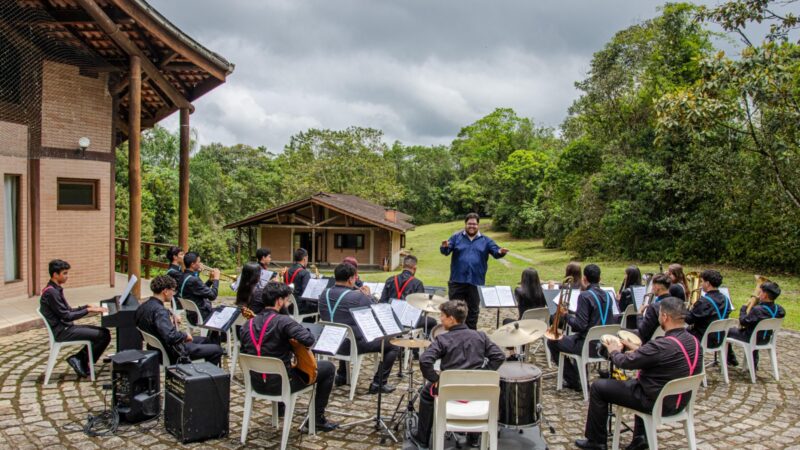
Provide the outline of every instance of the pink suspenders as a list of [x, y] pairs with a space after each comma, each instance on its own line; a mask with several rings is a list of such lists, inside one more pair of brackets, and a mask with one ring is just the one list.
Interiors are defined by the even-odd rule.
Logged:
[[[698, 340], [692, 335], [690, 335], [695, 342], [696, 348], [694, 359], [694, 361], [691, 361], [687, 350], [680, 340], [679, 340], [673, 336], [665, 336], [673, 341], [678, 344], [682, 351], [686, 359], [687, 363], [689, 367], [689, 376], [694, 375], [695, 369], [696, 369], [700, 352], [700, 348]], [[682, 394], [679, 394], [677, 399], [676, 408], [680, 407], [681, 402], [682, 398]]]
[[[261, 357], [261, 345], [263, 341], [265, 332], [268, 326], [271, 321], [277, 314], [273, 314], [268, 317], [264, 324], [260, 333], [259, 339], [257, 342], [254, 336], [253, 323], [253, 318], [249, 322], [249, 328], [250, 330], [252, 343], [254, 344], [257, 354], [257, 356]], [[267, 374], [262, 374], [262, 380], [266, 381]]]

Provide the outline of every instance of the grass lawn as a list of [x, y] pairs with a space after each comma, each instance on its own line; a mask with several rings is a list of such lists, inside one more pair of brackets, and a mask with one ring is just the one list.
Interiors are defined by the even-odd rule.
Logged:
[[[543, 280], [561, 280], [564, 275], [564, 268], [571, 259], [567, 252], [543, 248], [541, 240], [512, 239], [508, 233], [489, 231], [490, 221], [483, 221], [480, 230], [493, 239], [501, 246], [508, 248], [510, 252], [505, 258], [498, 260], [489, 257], [489, 268], [486, 281], [488, 285], [508, 285], [515, 286], [519, 283], [522, 270], [528, 267], [536, 268]], [[419, 258], [417, 277], [427, 285], [446, 286], [449, 275], [450, 258], [439, 254], [439, 244], [454, 232], [463, 228], [463, 223], [460, 221], [420, 226], [407, 235], [407, 250]], [[723, 285], [728, 286], [736, 306], [733, 316], [738, 316], [739, 306], [745, 303], [754, 290], [755, 282], [753, 273], [725, 266], [706, 265], [702, 266], [684, 266], [686, 272], [714, 268], [720, 271], [724, 278]], [[800, 306], [797, 301], [800, 290], [800, 277], [781, 274], [763, 273], [769, 278], [779, 284], [783, 292], [778, 301], [788, 312], [783, 326], [796, 330], [800, 329]], [[635, 263], [643, 273], [658, 271], [658, 262], [621, 261], [591, 259], [579, 262], [583, 264], [597, 263], [602, 269], [602, 284], [618, 289], [623, 279], [625, 267]], [[383, 281], [393, 273], [374, 272], [361, 274], [361, 278], [367, 281]], [[669, 262], [664, 261], [664, 269]]]

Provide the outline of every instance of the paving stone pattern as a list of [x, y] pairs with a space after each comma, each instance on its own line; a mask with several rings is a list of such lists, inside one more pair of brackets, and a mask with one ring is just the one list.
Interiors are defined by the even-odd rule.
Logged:
[[[162, 419], [142, 425], [121, 425], [115, 436], [91, 438], [76, 428], [84, 423], [87, 414], [102, 412], [106, 393], [100, 386], [110, 381], [110, 366], [103, 367], [96, 383], [78, 379], [65, 361], [68, 351], [63, 352], [47, 388], [42, 385], [48, 352], [47, 334], [43, 328], [0, 338], [0, 448], [67, 448], [71, 449], [134, 448], [166, 449], [181, 446], [165, 431]], [[800, 372], [795, 362], [800, 358], [800, 333], [786, 331], [779, 333], [780, 383], [772, 379], [768, 355], [763, 355], [757, 384], [751, 384], [747, 372], [741, 369], [731, 369], [731, 385], [725, 385], [717, 368], [709, 368], [709, 388], [701, 388], [696, 410], [696, 430], [700, 449], [757, 449], [800, 448], [800, 391]], [[555, 433], [545, 435], [551, 450], [574, 448], [572, 442], [582, 436], [586, 410], [581, 394], [573, 391], [555, 391], [555, 368], [548, 369], [541, 349], [536, 355], [536, 364], [545, 371], [543, 405]], [[289, 440], [289, 448], [318, 449], [361, 449], [381, 447], [379, 434], [368, 424], [311, 436], [299, 433], [296, 429], [301, 422], [298, 416]], [[362, 370], [356, 398], [349, 402], [347, 386], [334, 388], [329, 409], [368, 417], [376, 412], [377, 396], [366, 394], [375, 363], [370, 360]], [[271, 408], [266, 401], [256, 401], [246, 447], [278, 448], [281, 434], [271, 426]], [[230, 434], [227, 438], [186, 445], [193, 448], [238, 448], [243, 410], [243, 380], [239, 374], [231, 389]], [[659, 429], [659, 442], [664, 449], [687, 448], [682, 426], [664, 426]], [[385, 397], [384, 413], [390, 415], [406, 385], [404, 380], [393, 376], [390, 382], [399, 386], [397, 392]], [[485, 330], [494, 327], [495, 314], [483, 312], [480, 324]], [[342, 422], [353, 419], [329, 414], [331, 419]], [[622, 443], [627, 444], [631, 434], [623, 434]], [[82, 321], [96, 324], [98, 318]], [[300, 408], [307, 401], [303, 397]]]

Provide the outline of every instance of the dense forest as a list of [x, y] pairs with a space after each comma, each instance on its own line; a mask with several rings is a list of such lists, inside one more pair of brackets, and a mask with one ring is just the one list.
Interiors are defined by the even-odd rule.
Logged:
[[[320, 191], [355, 194], [413, 215], [417, 224], [450, 220], [472, 210], [493, 218], [493, 226], [523, 238], [543, 238], [546, 246], [566, 249], [581, 257], [596, 255], [628, 259], [719, 263], [800, 272], [800, 47], [797, 16], [776, 14], [770, 7], [777, 1], [741, 0], [706, 9], [684, 4], [666, 4], [658, 17], [621, 30], [593, 56], [586, 78], [575, 83], [580, 92], [559, 130], [545, 128], [507, 108], [500, 108], [462, 128], [450, 145], [426, 146], [386, 143], [381, 131], [356, 126], [343, 130], [310, 129], [294, 135], [279, 154], [261, 146], [207, 144], [193, 150], [190, 165], [190, 247], [202, 252], [212, 264], [233, 266], [234, 234], [222, 226], [264, 209]], [[158, 126], [144, 134], [142, 143], [143, 185], [143, 240], [177, 242], [178, 135]], [[127, 146], [117, 148], [117, 235], [127, 234]], [[728, 55], [715, 49], [711, 23], [742, 43], [740, 54]], [[759, 42], [749, 40], [745, 27], [756, 22], [770, 24], [769, 34]]]

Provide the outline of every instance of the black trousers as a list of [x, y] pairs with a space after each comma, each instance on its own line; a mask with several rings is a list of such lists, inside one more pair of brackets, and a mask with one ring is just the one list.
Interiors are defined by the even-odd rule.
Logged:
[[465, 322], [468, 328], [476, 330], [480, 311], [480, 298], [477, 286], [464, 283], [448, 282], [448, 297], [451, 299], [460, 299], [466, 301], [468, 308], [468, 313]]
[[[547, 344], [550, 350], [551, 357], [554, 363], [558, 364], [561, 352], [576, 354], [580, 354], [583, 348], [584, 340], [580, 335], [568, 335], [559, 340], [548, 340]], [[571, 358], [565, 357], [564, 361], [563, 376], [566, 384], [576, 386], [580, 386], [580, 379], [577, 366]], [[596, 352], [591, 352], [592, 355], [596, 355]]]
[[[380, 367], [377, 368], [373, 379], [373, 384], [379, 384], [381, 381], [386, 382], [391, 372], [400, 350], [399, 348], [387, 342], [384, 345], [382, 379], [381, 374]], [[376, 340], [368, 343], [363, 343], [357, 340], [357, 348], [358, 354], [373, 353], [380, 353], [381, 349], [381, 339]], [[346, 355], [350, 355], [350, 344], [349, 339], [345, 339], [339, 349], [338, 353]], [[337, 375], [340, 377], [346, 377], [347, 362], [340, 360]]]
[[218, 366], [219, 366], [223, 352], [223, 350], [219, 344], [212, 338], [208, 337], [193, 336], [193, 342], [185, 343], [184, 346], [185, 350], [191, 360], [204, 359], [209, 362]]
[[429, 447], [434, 418], [434, 396], [439, 394], [437, 387], [432, 387], [432, 383], [426, 382], [422, 387], [420, 391], [419, 402], [418, 424], [415, 438], [425, 446]]
[[[56, 341], [60, 342], [80, 340], [89, 340], [92, 344], [92, 353], [93, 361], [97, 363], [108, 346], [111, 339], [110, 333], [107, 328], [89, 325], [75, 325], [64, 328], [55, 334]], [[87, 347], [84, 347], [73, 356], [77, 357], [82, 363], [84, 368], [89, 368], [89, 357]]]
[[[731, 328], [728, 332], [728, 338], [736, 339], [736, 340], [745, 342], [749, 342], [751, 336], [747, 333], [739, 328]], [[759, 360], [759, 351], [757, 350], [752, 351], [753, 356], [754, 368], [757, 369]], [[728, 355], [728, 361], [737, 361], [737, 358], [735, 357], [735, 353], [733, 353], [731, 344], [729, 344]], [[759, 343], [767, 343], [765, 342], [756, 342]]]
[[[333, 363], [329, 361], [318, 361], [318, 368], [316, 384], [315, 403], [315, 414], [318, 419], [323, 417], [328, 403], [334, 380], [335, 367]], [[260, 393], [267, 395], [280, 395], [282, 387], [282, 381], [280, 377], [276, 375], [267, 375], [266, 381], [264, 381], [262, 374], [251, 373], [251, 379], [255, 390]], [[290, 388], [291, 392], [296, 392], [308, 386], [303, 380], [303, 376], [297, 368], [291, 368], [288, 372], [290, 380]]]

